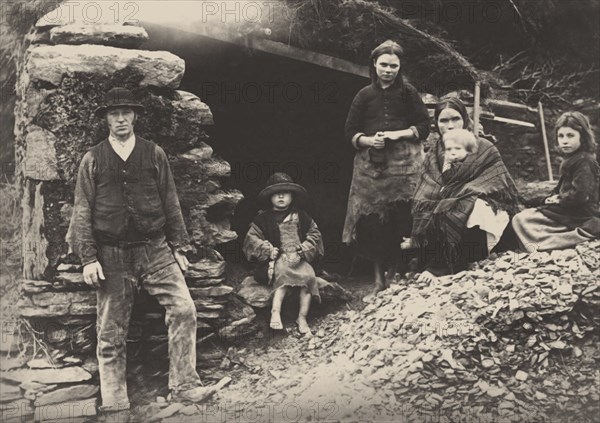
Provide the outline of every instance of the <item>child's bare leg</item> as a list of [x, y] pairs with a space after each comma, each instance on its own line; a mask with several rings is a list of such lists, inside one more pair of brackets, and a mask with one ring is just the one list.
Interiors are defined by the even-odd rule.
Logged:
[[308, 335], [313, 335], [308, 325], [306, 318], [310, 308], [311, 298], [311, 294], [306, 287], [302, 287], [299, 295], [300, 301], [300, 308], [298, 317], [297, 321], [298, 327], [300, 333]]
[[395, 276], [398, 268], [396, 259], [394, 260], [388, 265], [384, 281], [385, 285], [385, 288], [389, 288], [391, 283], [395, 281]]
[[373, 294], [376, 294], [386, 288], [383, 264], [381, 260], [374, 260], [375, 285], [373, 290]]
[[274, 294], [272, 304], [271, 317], [270, 324], [270, 328], [275, 330], [279, 330], [283, 329], [283, 325], [281, 319], [280, 312], [282, 303], [287, 291], [287, 287], [283, 286], [277, 289]]

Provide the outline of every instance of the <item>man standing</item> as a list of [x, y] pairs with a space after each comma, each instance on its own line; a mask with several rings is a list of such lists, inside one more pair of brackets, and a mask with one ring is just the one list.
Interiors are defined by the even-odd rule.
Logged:
[[134, 134], [134, 126], [138, 113], [145, 108], [136, 102], [131, 92], [123, 88], [113, 88], [106, 95], [103, 105], [96, 110], [96, 115], [106, 119], [110, 136], [85, 153], [79, 168], [75, 192], [74, 209], [67, 240], [82, 261], [84, 282], [97, 288], [97, 354], [99, 366], [102, 403], [100, 410], [105, 415], [129, 409], [126, 381], [126, 342], [134, 295], [141, 286], [166, 309], [170, 361], [169, 374], [169, 386], [176, 400], [200, 401], [205, 398], [207, 389], [202, 387], [199, 375], [196, 371], [196, 310], [183, 275], [189, 264], [182, 250], [189, 242], [167, 156], [161, 147]]

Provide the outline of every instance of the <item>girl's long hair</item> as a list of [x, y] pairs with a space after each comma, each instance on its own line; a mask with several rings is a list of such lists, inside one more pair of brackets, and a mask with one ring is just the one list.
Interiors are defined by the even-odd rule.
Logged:
[[569, 127], [579, 132], [581, 144], [580, 150], [592, 153], [596, 153], [596, 143], [594, 133], [592, 132], [591, 125], [587, 117], [579, 111], [570, 111], [562, 114], [557, 120], [555, 126], [555, 137], [557, 137], [558, 130], [563, 127]]
[[440, 100], [437, 104], [434, 113], [434, 122], [436, 131], [441, 135], [439, 130], [438, 123], [438, 119], [443, 109], [450, 108], [457, 111], [461, 116], [463, 120], [463, 129], [466, 129], [472, 132], [473, 130], [473, 123], [469, 115], [465, 105], [459, 98], [454, 97], [451, 97]]
[[[396, 55], [400, 61], [403, 54], [403, 50], [401, 46], [396, 42], [391, 40], [387, 40], [382, 43], [372, 50], [371, 55], [371, 60], [369, 70], [371, 79], [373, 83], [376, 83], [378, 79], [377, 74], [375, 68], [375, 63], [380, 56], [384, 54]], [[402, 64], [401, 65], [398, 74], [394, 82], [394, 85], [398, 84], [403, 85]]]

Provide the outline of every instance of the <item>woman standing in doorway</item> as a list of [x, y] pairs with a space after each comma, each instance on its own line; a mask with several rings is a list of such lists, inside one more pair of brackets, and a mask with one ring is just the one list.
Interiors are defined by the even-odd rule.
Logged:
[[388, 283], [384, 274], [387, 266], [389, 276], [393, 276], [402, 238], [410, 236], [412, 226], [411, 203], [423, 160], [423, 147], [421, 141], [427, 138], [430, 124], [428, 112], [417, 91], [413, 86], [403, 81], [401, 70], [402, 49], [399, 44], [389, 40], [376, 47], [371, 54], [371, 83], [359, 91], [352, 102], [345, 125], [346, 138], [356, 150], [352, 179], [343, 234], [343, 243], [356, 244], [357, 254], [373, 262], [375, 277], [374, 293], [385, 289]]

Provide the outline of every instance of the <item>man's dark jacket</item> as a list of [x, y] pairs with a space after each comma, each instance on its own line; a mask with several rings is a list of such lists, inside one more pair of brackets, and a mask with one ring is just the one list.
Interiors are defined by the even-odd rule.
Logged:
[[136, 136], [134, 149], [125, 162], [113, 149], [107, 138], [85, 153], [79, 168], [77, 179], [73, 214], [67, 240], [81, 259], [83, 266], [96, 260], [98, 240], [134, 241], [138, 239], [164, 233], [167, 241], [173, 248], [179, 248], [188, 244], [188, 237], [167, 156], [162, 148], [154, 143]]

